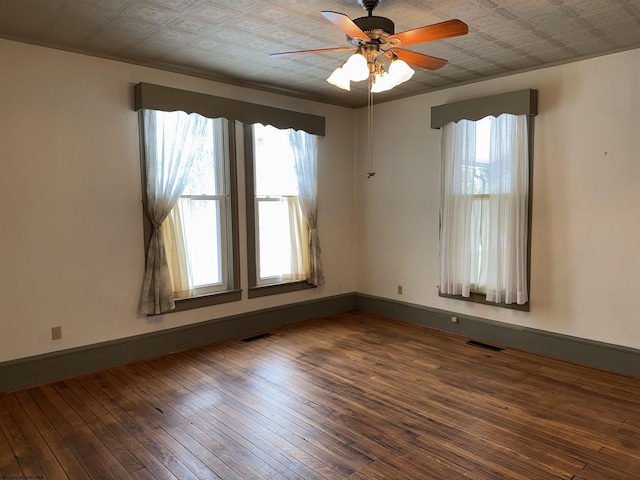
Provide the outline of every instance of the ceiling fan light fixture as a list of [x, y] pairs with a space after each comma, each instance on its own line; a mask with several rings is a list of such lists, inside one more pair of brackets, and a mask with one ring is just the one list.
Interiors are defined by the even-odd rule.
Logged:
[[329, 78], [327, 78], [327, 82], [340, 88], [345, 90], [350, 91], [350, 79], [348, 75], [345, 70], [341, 66], [333, 71]]
[[383, 71], [382, 73], [377, 73], [374, 75], [373, 82], [371, 86], [371, 93], [378, 93], [386, 91], [392, 89], [395, 85], [392, 78], [388, 73]]
[[342, 67], [345, 72], [350, 80], [356, 82], [366, 80], [370, 74], [367, 60], [361, 53], [357, 52], [350, 57]]
[[415, 72], [405, 61], [398, 59], [394, 59], [391, 63], [389, 67], [389, 75], [393, 78], [394, 86], [409, 80]]

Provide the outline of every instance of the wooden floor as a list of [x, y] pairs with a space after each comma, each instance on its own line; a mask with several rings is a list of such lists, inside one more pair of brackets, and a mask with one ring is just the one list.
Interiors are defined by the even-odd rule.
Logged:
[[0, 479], [188, 479], [442, 479], [522, 479], [631, 480], [640, 478], [640, 380], [511, 350], [494, 352], [467, 345], [464, 338], [364, 314], [351, 312], [271, 331], [272, 336], [249, 342], [235, 340], [0, 396]]

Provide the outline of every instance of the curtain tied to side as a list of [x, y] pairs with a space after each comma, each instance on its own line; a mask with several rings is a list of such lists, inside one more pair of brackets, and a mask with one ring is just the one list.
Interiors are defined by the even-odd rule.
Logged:
[[146, 210], [153, 226], [153, 230], [147, 256], [147, 262], [141, 296], [141, 314], [158, 314], [175, 308], [171, 278], [168, 265], [161, 226], [184, 191], [194, 159], [199, 154], [202, 142], [198, 140], [204, 136], [207, 123], [207, 119], [197, 114], [188, 115], [183, 112], [174, 112], [170, 114], [153, 110], [143, 110], [143, 120], [146, 178]]

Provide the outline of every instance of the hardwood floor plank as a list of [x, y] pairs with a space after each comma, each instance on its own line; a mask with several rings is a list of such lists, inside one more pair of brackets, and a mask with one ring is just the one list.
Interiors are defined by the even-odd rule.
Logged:
[[157, 479], [145, 468], [130, 473], [130, 477], [128, 477], [132, 480], [153, 480]]
[[628, 471], [613, 465], [602, 466], [604, 465], [589, 464], [580, 472], [580, 476], [584, 478], [584, 480], [626, 480], [637, 479], [638, 476]]
[[[30, 395], [36, 388], [31, 388], [26, 390], [15, 393], [18, 400], [37, 430], [46, 441], [64, 470], [67, 477], [69, 478], [82, 480], [91, 478], [82, 465], [57, 431]], [[52, 472], [45, 472], [49, 476]]]
[[177, 477], [171, 473], [171, 471], [162, 464], [154, 454], [141, 443], [136, 436], [131, 434], [119, 421], [110, 414], [101, 416], [101, 420], [114, 436], [120, 440], [128, 449], [145, 467], [153, 477], [158, 480], [175, 480]]
[[61, 397], [57, 393], [51, 384], [29, 390], [29, 394], [72, 452], [92, 478], [109, 479], [126, 478], [127, 473], [117, 461], [113, 455]]
[[[209, 437], [204, 439], [204, 443], [211, 444], [216, 450], [218, 456], [226, 465], [236, 465], [244, 463], [256, 465], [254, 457], [262, 461], [265, 467], [260, 467], [267, 478], [297, 479], [314, 478], [314, 474], [311, 470], [303, 469], [301, 464], [292, 461], [290, 457], [286, 458], [285, 462], [280, 462], [279, 455], [270, 456], [268, 452], [274, 449], [268, 446], [264, 449], [259, 446], [264, 444], [261, 437], [254, 437], [255, 444], [236, 434], [233, 430], [219, 428], [220, 424], [217, 419], [209, 418], [198, 403], [197, 395], [186, 395], [187, 390], [183, 388], [176, 382], [172, 380], [166, 381], [170, 372], [165, 369], [163, 377], [157, 376], [155, 369], [146, 364], [141, 363], [130, 367], [134, 371], [143, 374], [148, 378], [153, 378], [157, 387], [154, 391], [163, 402], [180, 406], [180, 413], [186, 418], [182, 421], [188, 421], [201, 430]], [[163, 389], [162, 385], [173, 386], [169, 391]], [[300, 475], [294, 473], [296, 470]]]
[[[79, 418], [94, 434], [106, 447], [108, 451], [112, 453], [128, 474], [139, 470], [144, 466], [131, 453], [108, 429], [93, 412], [91, 408], [80, 399], [68, 385], [60, 382], [52, 385], [60, 397], [66, 402]], [[90, 395], [84, 395], [83, 398], [87, 399]], [[103, 408], [104, 414], [108, 413]]]
[[[278, 448], [280, 439], [267, 431], [257, 432], [244, 428], [240, 422], [236, 422], [233, 418], [216, 409], [214, 404], [210, 403], [204, 399], [209, 395], [200, 393], [195, 399], [201, 405], [201, 415], [212, 427], [239, 445], [262, 457], [268, 463], [274, 462], [286, 468], [282, 478], [288, 478], [292, 475], [285, 472], [289, 471], [293, 473], [293, 478], [299, 478], [306, 479], [319, 478], [316, 473], [299, 460], [307, 458], [306, 454], [292, 445], [287, 448]], [[316, 465], [320, 471], [322, 465]]]
[[160, 413], [148, 404], [140, 402], [135, 398], [126, 396], [115, 390], [109, 380], [109, 374], [106, 370], [92, 375], [92, 380], [102, 393], [107, 395], [115, 406], [110, 412], [130, 434], [136, 437], [141, 444], [155, 457], [157, 461], [178, 478], [197, 478], [194, 472], [185, 464], [180, 456], [183, 448], [175, 442], [164, 443], [161, 439], [166, 439], [161, 427], [158, 422]]
[[[379, 405], [368, 406], [367, 411], [370, 412], [375, 412], [378, 408], [382, 406], [382, 405], [383, 404]], [[559, 478], [555, 474], [550, 476], [544, 477], [547, 478]], [[334, 364], [330, 370], [335, 371], [338, 367]], [[415, 435], [418, 435], [416, 434], [412, 434], [411, 438], [415, 438]], [[384, 387], [388, 387], [391, 385], [387, 385]], [[382, 421], [382, 418], [377, 419]], [[360, 399], [360, 401], [361, 401], [365, 399]], [[387, 427], [388, 425], [388, 421], [386, 425]], [[395, 436], [397, 435], [392, 435]]]
[[[280, 416], [289, 428], [282, 427], [270, 418], [275, 416], [276, 412], [270, 412], [268, 417], [262, 417], [267, 425], [263, 426], [260, 421], [255, 422], [233, 409], [224, 409], [225, 405], [236, 405], [241, 410], [252, 412], [250, 408], [245, 407], [236, 399], [244, 395], [243, 391], [237, 387], [240, 378], [233, 377], [221, 385], [217, 376], [207, 375], [198, 368], [190, 367], [189, 372], [204, 381], [227, 389], [232, 395], [225, 394], [218, 390], [221, 400], [215, 404], [215, 416], [224, 415], [225, 422], [242, 424], [255, 434], [262, 435], [269, 438], [271, 442], [288, 452], [294, 451], [299, 449], [309, 456], [336, 470], [339, 474], [348, 475], [354, 471], [346, 462], [349, 460], [358, 461], [350, 452], [344, 451], [342, 458], [332, 450], [340, 449], [340, 445], [332, 445], [331, 438], [326, 436], [321, 432], [297, 424], [290, 418], [286, 419]], [[206, 364], [206, 369], [211, 369], [211, 364]]]
[[48, 479], [86, 479], [129, 478], [141, 480], [170, 480], [190, 478], [297, 480], [506, 480], [628, 480], [640, 478], [640, 379], [508, 349], [495, 353], [466, 345], [466, 338], [369, 314], [352, 312], [308, 321], [269, 331], [273, 335], [248, 343], [235, 339], [0, 396], [0, 476], [42, 476]]
[[[161, 418], [160, 423], [167, 432], [178, 441], [197, 458], [202, 459], [212, 472], [220, 474], [224, 471], [224, 476], [228, 478], [232, 476], [239, 478], [272, 478], [273, 474], [268, 466], [265, 466], [255, 458], [247, 456], [241, 457], [235, 457], [229, 454], [226, 447], [207, 434], [181, 413], [184, 409], [187, 416], [195, 412], [194, 407], [188, 407], [189, 402], [183, 397], [179, 403], [174, 403], [171, 399], [163, 398], [162, 390], [153, 389], [147, 376], [143, 388], [138, 382], [138, 390], [141, 396], [152, 405], [162, 405], [161, 412], [167, 419]], [[130, 367], [122, 367], [118, 371], [135, 378]], [[176, 406], [176, 409], [172, 408], [172, 404]], [[123, 388], [122, 384], [117, 388]]]
[[8, 477], [19, 477], [23, 476], [23, 473], [17, 458], [12, 449], [5, 435], [4, 431], [0, 431], [0, 475]]
[[[0, 433], [4, 434], [4, 439], [0, 441], [0, 450], [6, 453], [7, 455], [12, 454], [17, 464], [16, 472], [20, 472], [19, 476], [31, 477], [42, 476], [43, 472], [36, 455], [22, 433], [5, 404], [0, 401]], [[0, 469], [1, 471], [8, 470], [4, 474], [5, 477], [11, 475], [10, 469], [6, 466]], [[9, 465], [13, 466], [14, 462], [9, 461]]]

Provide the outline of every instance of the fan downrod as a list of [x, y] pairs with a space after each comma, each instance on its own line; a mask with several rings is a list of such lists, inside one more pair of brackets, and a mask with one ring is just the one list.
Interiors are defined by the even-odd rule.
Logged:
[[382, 0], [358, 0], [358, 3], [368, 12], [368, 16], [372, 16], [374, 10]]

